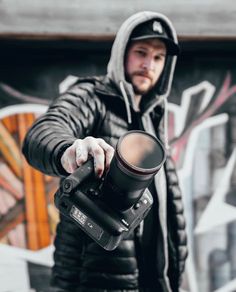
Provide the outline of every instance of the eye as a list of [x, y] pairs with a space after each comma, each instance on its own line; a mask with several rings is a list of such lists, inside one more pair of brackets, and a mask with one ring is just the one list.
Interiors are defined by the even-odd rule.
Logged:
[[165, 60], [165, 55], [159, 54], [161, 55], [156, 55], [155, 58], [156, 61], [163, 60]]
[[136, 50], [135, 52], [138, 56], [145, 57], [146, 56], [146, 52], [142, 50], [138, 50], [140, 49]]

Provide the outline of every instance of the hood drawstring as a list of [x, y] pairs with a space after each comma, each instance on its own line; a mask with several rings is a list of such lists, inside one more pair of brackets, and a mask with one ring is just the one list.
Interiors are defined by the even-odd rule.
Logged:
[[168, 135], [168, 104], [166, 96], [164, 99], [164, 118], [163, 116], [164, 122], [164, 141], [166, 149], [168, 150], [170, 149]]
[[129, 124], [133, 123], [132, 122], [130, 107], [128, 97], [124, 87], [124, 85], [122, 81], [120, 81], [119, 84], [122, 95], [123, 96], [126, 108], [128, 123]]

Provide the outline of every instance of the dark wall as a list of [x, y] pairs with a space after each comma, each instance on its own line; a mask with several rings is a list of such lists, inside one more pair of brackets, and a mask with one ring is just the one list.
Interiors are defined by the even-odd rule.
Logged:
[[[44, 99], [54, 99], [58, 94], [58, 85], [66, 76], [71, 75], [82, 76], [105, 73], [110, 51], [111, 43], [102, 43], [98, 44], [93, 42], [82, 43], [60, 42], [20, 42], [0, 41], [0, 60], [1, 64], [0, 71], [0, 82], [5, 83], [22, 92], [28, 95]], [[5, 100], [4, 102], [11, 104], [15, 102], [14, 98], [11, 100]], [[0, 103], [3, 105], [3, 99]]]
[[[58, 84], [68, 75], [79, 75], [83, 76], [97, 74], [102, 74], [106, 73], [106, 67], [109, 57], [112, 41], [97, 42], [93, 41], [89, 42], [82, 42], [66, 41], [62, 42], [44, 41], [6, 41], [0, 40], [0, 82], [5, 83], [26, 94], [45, 99], [54, 99], [58, 94]], [[220, 84], [227, 71], [235, 71], [236, 65], [235, 51], [236, 47], [236, 41], [214, 42], [188, 42], [180, 43], [182, 51], [177, 63], [172, 93], [170, 98], [178, 103], [180, 99], [177, 93], [190, 86], [198, 82], [204, 78], [216, 85]], [[0, 102], [2, 106], [5, 102], [10, 104], [15, 102], [14, 98], [5, 100], [1, 98]]]

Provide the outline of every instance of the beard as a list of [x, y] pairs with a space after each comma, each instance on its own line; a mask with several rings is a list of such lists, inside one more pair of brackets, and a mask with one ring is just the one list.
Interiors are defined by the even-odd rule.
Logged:
[[150, 78], [149, 77], [150, 81], [149, 83], [148, 83], [140, 81], [136, 81], [135, 83], [135, 76], [139, 76], [142, 77], [142, 75], [134, 75], [134, 77], [132, 81], [133, 89], [135, 94], [140, 95], [144, 95], [148, 93], [153, 87], [153, 85]]
[[[126, 76], [126, 80], [132, 85], [134, 92], [137, 95], [144, 95], [148, 93], [153, 87], [152, 81], [151, 77], [146, 74], [142, 72], [135, 72], [130, 76]], [[141, 77], [139, 78], [145, 77], [150, 79], [150, 84], [145, 85], [145, 82], [138, 81], [138, 79], [135, 83], [135, 77]]]
[[135, 94], [138, 95], [144, 95], [148, 93], [152, 88], [152, 86], [150, 86], [146, 89], [143, 89], [139, 87], [134, 84], [133, 85], [133, 89]]

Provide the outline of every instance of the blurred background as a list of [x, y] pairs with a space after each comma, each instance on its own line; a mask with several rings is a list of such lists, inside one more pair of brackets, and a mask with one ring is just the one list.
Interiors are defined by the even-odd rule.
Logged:
[[181, 48], [181, 54], [178, 60], [172, 89], [169, 99], [169, 137], [177, 167], [185, 204], [190, 250], [182, 287], [185, 292], [236, 292], [236, 98], [236, 0], [178, 0], [120, 0], [115, 2], [107, 0], [94, 1], [70, 0], [0, 0], [0, 284], [0, 292], [46, 292], [49, 284], [50, 270], [53, 263], [52, 254], [53, 250], [52, 243], [58, 218], [58, 213], [54, 206], [53, 196], [58, 186], [57, 178], [45, 176], [30, 167], [23, 158], [21, 152], [21, 144], [27, 130], [35, 119], [46, 110], [49, 103], [72, 82], [76, 76], [100, 75], [106, 73], [106, 68], [115, 34], [123, 21], [133, 13], [143, 10], [151, 10], [166, 14], [176, 28]]

